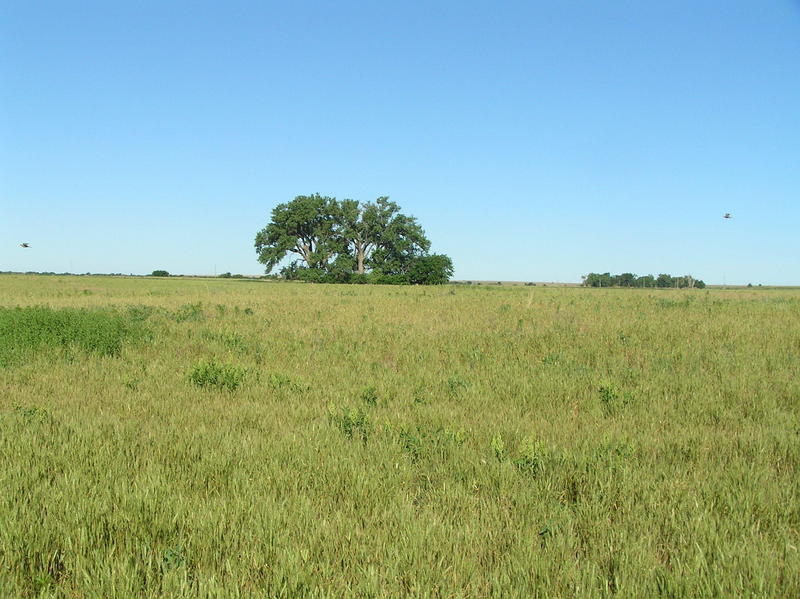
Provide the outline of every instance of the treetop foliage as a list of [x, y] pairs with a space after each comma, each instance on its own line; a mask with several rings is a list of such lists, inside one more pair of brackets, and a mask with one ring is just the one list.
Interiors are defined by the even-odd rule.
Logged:
[[415, 218], [401, 213], [398, 205], [387, 197], [379, 197], [373, 202], [362, 203], [351, 199], [339, 201], [334, 198], [315, 194], [307, 196], [298, 196], [290, 202], [280, 204], [273, 209], [271, 222], [255, 236], [255, 246], [259, 260], [270, 274], [287, 255], [294, 255], [294, 260], [279, 272], [284, 278], [317, 282], [438, 284], [447, 282], [453, 273], [452, 260], [445, 255], [428, 254], [431, 245], [422, 228]]
[[280, 204], [272, 210], [272, 221], [257, 234], [255, 243], [259, 258], [269, 272], [290, 252], [295, 254], [304, 261], [309, 268], [326, 268], [330, 259], [341, 250], [341, 239], [339, 235], [334, 234], [334, 222], [339, 208], [334, 199], [315, 194], [310, 196], [297, 196], [292, 202]]

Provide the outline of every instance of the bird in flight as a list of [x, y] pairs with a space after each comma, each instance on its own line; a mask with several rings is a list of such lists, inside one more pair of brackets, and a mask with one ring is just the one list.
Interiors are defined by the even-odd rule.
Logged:
[[725, 213], [723, 216], [723, 218], [727, 219], [731, 219], [732, 217], [733, 216], [729, 213]]
[[20, 244], [20, 247], [25, 248], [29, 248], [31, 247], [29, 243], [25, 242], [24, 242]]

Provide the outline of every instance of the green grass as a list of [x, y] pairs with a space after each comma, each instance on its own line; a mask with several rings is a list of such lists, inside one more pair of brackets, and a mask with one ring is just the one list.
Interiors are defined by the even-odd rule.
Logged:
[[[153, 280], [8, 276], [0, 278], [0, 315], [17, 314], [16, 306], [47, 306], [49, 321], [117, 318], [119, 335], [119, 351], [97, 351], [60, 325], [0, 372], [0, 597], [800, 597], [800, 290], [615, 290], [496, 286], [352, 287], [200, 280]], [[236, 389], [196, 381], [224, 380], [227, 368]], [[13, 334], [26, 338], [20, 324], [38, 320], [14, 320]]]
[[119, 356], [125, 341], [131, 339], [141, 339], [145, 332], [137, 315], [127, 315], [111, 310], [62, 308], [58, 309], [42, 306], [28, 306], [11, 308], [0, 307], [0, 368], [31, 357], [36, 352], [52, 350], [70, 351], [75, 350], [109, 356]]

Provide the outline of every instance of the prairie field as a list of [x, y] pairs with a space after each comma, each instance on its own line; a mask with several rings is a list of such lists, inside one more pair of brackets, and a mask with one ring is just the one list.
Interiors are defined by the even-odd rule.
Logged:
[[800, 597], [800, 290], [658, 290], [452, 285], [430, 287], [348, 286], [209, 279], [154, 279], [3, 275], [0, 286], [0, 597], [751, 597]]

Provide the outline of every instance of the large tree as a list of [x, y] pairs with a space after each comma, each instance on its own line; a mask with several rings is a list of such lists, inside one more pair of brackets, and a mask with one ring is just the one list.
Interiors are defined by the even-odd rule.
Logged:
[[426, 238], [423, 230], [414, 217], [410, 217], [400, 213], [400, 207], [386, 197], [380, 197], [376, 201], [363, 204], [353, 200], [345, 200], [341, 203], [338, 215], [339, 232], [349, 247], [355, 260], [357, 274], [363, 274], [368, 266], [372, 268], [379, 267], [384, 272], [390, 269], [397, 270], [398, 266], [412, 256], [426, 252], [430, 246], [430, 241]]
[[291, 202], [280, 204], [273, 209], [271, 222], [255, 236], [255, 245], [259, 262], [264, 264], [268, 273], [289, 253], [294, 253], [304, 262], [307, 268], [326, 268], [330, 260], [342, 250], [342, 240], [337, 233], [336, 221], [337, 203], [335, 199], [317, 194], [307, 196], [298, 196]]
[[325, 282], [445, 282], [452, 274], [452, 262], [445, 256], [427, 255], [431, 243], [414, 217], [402, 214], [398, 205], [385, 196], [364, 204], [354, 200], [340, 201], [317, 194], [310, 196], [298, 196], [291, 202], [278, 205], [272, 212], [272, 221], [256, 235], [255, 245], [260, 261], [264, 264], [268, 273], [292, 252], [297, 258], [281, 271], [286, 278]]

